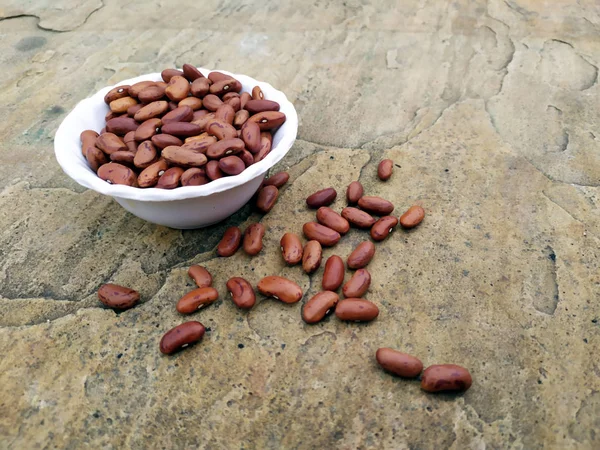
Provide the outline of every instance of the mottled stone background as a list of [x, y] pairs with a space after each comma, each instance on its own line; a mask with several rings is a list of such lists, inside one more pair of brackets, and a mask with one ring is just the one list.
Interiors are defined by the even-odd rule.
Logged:
[[[357, 449], [596, 449], [600, 447], [600, 210], [600, 6], [596, 0], [459, 0], [233, 1], [3, 0], [0, 5], [0, 360], [0, 447], [4, 449], [64, 448]], [[83, 189], [63, 174], [53, 156], [53, 134], [73, 105], [107, 84], [186, 63], [249, 74], [285, 91], [300, 115], [299, 139], [280, 166], [292, 175], [272, 212], [263, 218], [247, 207], [222, 224], [196, 231], [179, 231], [144, 223], [110, 199]], [[339, 323], [334, 317], [312, 327], [300, 321], [300, 304], [286, 305], [262, 297], [251, 312], [238, 311], [226, 297], [227, 277], [240, 274], [254, 283], [265, 274], [283, 274], [299, 282], [308, 297], [319, 290], [322, 268], [311, 280], [298, 268], [285, 268], [278, 253], [278, 238], [314, 217], [302, 203], [313, 190], [331, 185], [342, 192], [353, 179], [360, 179], [369, 193], [393, 200], [398, 212], [417, 202], [427, 210], [426, 222], [410, 233], [399, 230], [379, 247], [370, 268], [374, 281], [368, 297], [381, 307], [379, 320], [365, 325]], [[467, 366], [473, 374], [474, 386], [463, 396], [431, 396], [420, 391], [418, 383], [395, 378], [377, 369], [373, 355], [379, 346], [392, 346], [417, 355], [427, 364], [449, 362]], [[201, 344], [170, 358], [157, 352], [162, 333], [183, 320], [173, 306], [192, 285], [185, 272], [191, 263], [202, 263], [212, 272], [222, 300], [193, 316], [211, 328]], [[226, 225], [244, 226], [259, 220], [268, 228], [263, 253], [252, 259], [241, 252], [228, 260], [215, 258], [214, 248]], [[101, 307], [94, 295], [98, 287], [109, 280], [141, 290], [143, 304], [120, 315]], [[375, 180], [376, 164], [385, 156], [397, 162], [393, 178], [385, 184]], [[344, 257], [367, 235], [354, 229], [332, 251]]]

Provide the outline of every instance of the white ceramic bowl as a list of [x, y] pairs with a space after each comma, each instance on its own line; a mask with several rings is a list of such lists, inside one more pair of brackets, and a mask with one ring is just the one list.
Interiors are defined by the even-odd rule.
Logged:
[[[220, 178], [205, 185], [180, 187], [172, 190], [152, 188], [141, 189], [123, 185], [113, 185], [102, 180], [91, 170], [81, 151], [80, 134], [83, 130], [92, 129], [98, 132], [104, 127], [104, 116], [109, 110], [103, 99], [106, 93], [117, 85], [131, 85], [144, 80], [161, 81], [160, 73], [154, 73], [123, 81], [114, 86], [106, 87], [90, 97], [78, 103], [60, 125], [55, 136], [55, 155], [64, 172], [81, 185], [113, 198], [129, 212], [147, 221], [174, 228], [183, 229], [201, 228], [223, 220], [239, 210], [255, 193], [268, 170], [284, 157], [296, 139], [298, 124], [296, 109], [283, 93], [273, 88], [270, 84], [258, 81], [250, 77], [223, 71], [219, 71], [233, 76], [242, 83], [244, 92], [250, 92], [254, 86], [259, 85], [266, 98], [280, 103], [280, 111], [286, 114], [286, 122], [274, 133], [272, 149], [265, 159], [251, 166], [238, 175]], [[206, 69], [198, 68], [206, 76], [210, 71]]]

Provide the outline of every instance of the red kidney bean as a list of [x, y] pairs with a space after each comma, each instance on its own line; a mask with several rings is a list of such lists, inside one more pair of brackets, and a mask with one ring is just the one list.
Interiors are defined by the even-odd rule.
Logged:
[[265, 233], [265, 229], [263, 225], [259, 223], [256, 223], [249, 226], [246, 230], [244, 234], [243, 247], [244, 251], [249, 255], [253, 256], [257, 254], [262, 250], [263, 246], [263, 238]]
[[105, 153], [101, 150], [94, 146], [92, 147], [87, 147], [86, 158], [90, 167], [94, 172], [98, 172], [99, 168], [108, 163]]
[[177, 312], [184, 314], [190, 314], [212, 303], [218, 299], [218, 291], [212, 287], [204, 287], [202, 288], [197, 288], [181, 297], [176, 306]]
[[347, 260], [347, 264], [350, 269], [355, 269], [362, 268], [369, 264], [373, 257], [375, 253], [375, 245], [370, 241], [364, 241], [357, 246], [353, 252], [349, 255]]
[[156, 84], [154, 84], [147, 87], [140, 91], [138, 97], [141, 102], [146, 104], [161, 100], [165, 95], [165, 87], [160, 86]]
[[241, 150], [243, 151], [238, 154], [238, 156], [244, 163], [246, 168], [254, 164], [254, 158], [252, 154], [248, 151], [246, 150]]
[[380, 180], [385, 181], [389, 179], [392, 175], [393, 171], [393, 161], [390, 159], [384, 159], [379, 163], [377, 172]]
[[234, 303], [238, 307], [244, 309], [249, 309], [253, 307], [256, 301], [256, 297], [251, 284], [246, 280], [240, 277], [234, 277], [229, 279], [226, 285]]
[[217, 254], [222, 257], [229, 257], [233, 255], [237, 251], [241, 244], [242, 234], [241, 230], [237, 227], [229, 227], [225, 232], [223, 237], [219, 243], [217, 247]]
[[117, 151], [126, 151], [127, 147], [122, 139], [113, 133], [108, 132], [99, 136], [96, 140], [96, 146], [102, 150], [105, 154], [109, 155]]
[[270, 153], [271, 149], [271, 141], [267, 136], [263, 137], [261, 132], [261, 147], [259, 151], [259, 152], [254, 155], [254, 162], [256, 163], [261, 161], [262, 160]]
[[182, 68], [184, 77], [190, 82], [192, 82], [199, 78], [204, 78], [204, 75], [195, 67], [189, 64], [183, 64]]
[[262, 212], [266, 214], [272, 209], [276, 202], [279, 194], [279, 190], [273, 186], [265, 186], [259, 191], [256, 203], [257, 208]]
[[105, 95], [104, 100], [106, 104], [110, 104], [112, 101], [125, 97], [129, 95], [128, 91], [130, 87], [129, 85], [122, 85], [116, 87], [112, 89]]
[[156, 82], [150, 81], [143, 81], [134, 84], [129, 87], [128, 92], [131, 97], [139, 98], [139, 93], [145, 89], [146, 87], [156, 85]]
[[115, 284], [108, 283], [101, 286], [98, 291], [98, 298], [104, 305], [114, 309], [120, 309], [118, 310], [128, 309], [132, 307], [140, 300], [140, 296], [139, 292], [129, 288]]
[[138, 181], [138, 185], [143, 188], [151, 187], [156, 185], [160, 177], [169, 167], [167, 161], [163, 159], [159, 159], [159, 160], [152, 164], [146, 168], [139, 174]]
[[428, 367], [423, 373], [421, 380], [421, 389], [430, 392], [455, 391], [466, 391], [472, 386], [472, 379], [471, 375], [467, 369], [457, 365], [447, 364], [441, 365], [433, 365]]
[[241, 103], [240, 105], [241, 109], [245, 109], [245, 104], [246, 106], [247, 101], [251, 100], [252, 98], [251, 94], [247, 92], [244, 92], [240, 94], [240, 99]]
[[192, 265], [188, 270], [188, 274], [195, 282], [199, 288], [209, 287], [212, 286], [212, 276], [209, 271], [205, 268], [201, 266], [197, 265]]
[[181, 177], [185, 171], [180, 167], [171, 167], [164, 172], [160, 177], [156, 185], [156, 188], [167, 189], [173, 189], [179, 186]]
[[302, 266], [304, 271], [309, 274], [315, 271], [320, 267], [322, 259], [322, 248], [320, 243], [315, 240], [310, 240], [305, 246], [303, 251], [302, 262]]
[[276, 128], [283, 124], [286, 120], [286, 117], [284, 113], [276, 111], [265, 111], [250, 116], [248, 121], [256, 122], [259, 126], [261, 131], [271, 130]]
[[171, 122], [162, 126], [162, 132], [168, 134], [173, 135], [179, 137], [186, 137], [199, 135], [202, 131], [199, 125], [188, 122]]
[[192, 167], [192, 168], [186, 170], [182, 175], [180, 181], [182, 186], [197, 186], [206, 184], [210, 182], [210, 179], [206, 175], [205, 169]]
[[339, 302], [336, 308], [335, 313], [340, 320], [349, 321], [362, 322], [374, 320], [379, 315], [379, 309], [375, 304], [367, 300], [358, 298], [348, 298]]
[[364, 228], [362, 229], [370, 228], [376, 222], [374, 218], [367, 213], [363, 211], [353, 207], [347, 207], [342, 210], [341, 215], [351, 224], [359, 228]]
[[279, 111], [280, 107], [279, 103], [273, 101], [267, 100], [248, 100], [245, 105], [245, 109], [249, 111], [252, 114], [268, 111]]
[[304, 306], [302, 312], [302, 319], [309, 324], [314, 324], [320, 322], [336, 305], [338, 303], [339, 297], [335, 292], [327, 291], [326, 291], [315, 294]]
[[[191, 108], [194, 112], [199, 111], [202, 106], [202, 100], [198, 98], [194, 97], [188, 97], [178, 102], [178, 107], [182, 107], [187, 106]], [[192, 116], [192, 120], [193, 120], [195, 116], [193, 114]], [[205, 110], [204, 110], [207, 114], [209, 112]]]
[[218, 81], [216, 81], [210, 86], [210, 90], [211, 94], [220, 95], [230, 92], [238, 92], [243, 88], [240, 82], [230, 77], [230, 78]]
[[135, 131], [131, 131], [133, 132], [129, 132], [124, 136], [123, 140], [129, 152], [136, 153], [137, 151], [137, 143], [135, 139]]
[[370, 233], [372, 238], [376, 241], [381, 241], [385, 239], [393, 230], [397, 226], [398, 222], [397, 218], [393, 216], [384, 216], [379, 219], [372, 227]]
[[228, 156], [219, 160], [219, 168], [225, 173], [229, 175], [236, 175], [242, 172], [246, 167], [244, 161], [236, 156]]
[[204, 96], [203, 101], [203, 106], [208, 110], [214, 112], [216, 112], [218, 108], [222, 105], [223, 105], [223, 101], [217, 96], [213, 94], [209, 94]]
[[264, 95], [260, 87], [259, 86], [255, 86], [252, 90], [252, 99], [257, 100], [262, 100], [264, 99]]
[[359, 298], [363, 296], [367, 291], [371, 283], [371, 277], [369, 272], [365, 269], [358, 269], [353, 275], [349, 281], [343, 286], [342, 290], [344, 297], [349, 298]]
[[190, 85], [188, 81], [182, 76], [173, 76], [170, 80], [165, 90], [165, 94], [170, 100], [174, 102], [178, 102], [184, 99], [188, 96], [190, 89]]
[[280, 244], [283, 258], [287, 264], [292, 265], [298, 264], [302, 260], [303, 252], [303, 248], [302, 243], [298, 235], [291, 233], [285, 233], [281, 239]]
[[331, 255], [327, 260], [325, 265], [323, 277], [322, 282], [322, 286], [323, 290], [330, 291], [336, 291], [341, 285], [343, 283], [345, 271], [344, 264], [342, 258], [336, 255]]
[[413, 205], [400, 217], [400, 224], [405, 228], [412, 228], [420, 224], [424, 218], [425, 212], [423, 208], [417, 205]]
[[133, 162], [135, 157], [135, 153], [128, 151], [118, 151], [111, 154], [110, 153], [110, 157], [111, 161], [117, 162], [128, 166], [133, 166]]
[[235, 114], [235, 110], [231, 105], [227, 104], [223, 104], [216, 110], [215, 114], [215, 118], [232, 125]]
[[93, 130], [85, 130], [80, 134], [80, 138], [82, 145], [82, 154], [86, 157], [87, 148], [95, 146], [96, 141], [99, 136], [99, 134]]
[[[168, 102], [164, 101], [157, 101], [146, 105], [136, 112], [134, 116], [135, 121], [143, 122], [151, 118], [158, 117], [162, 115], [168, 110], [169, 106]], [[129, 122], [132, 127], [132, 122]], [[128, 118], [132, 120], [134, 119]]]
[[241, 136], [248, 150], [253, 153], [258, 153], [261, 148], [261, 141], [260, 128], [255, 122], [248, 121], [242, 126], [241, 131]]
[[97, 174], [99, 178], [112, 184], [116, 184], [132, 186], [137, 186], [137, 174], [131, 169], [118, 163], [110, 162], [102, 165], [98, 169]]
[[178, 122], [191, 122], [194, 116], [194, 110], [189, 106], [178, 106], [178, 107], [164, 115], [161, 119], [163, 124], [173, 123]]
[[234, 127], [238, 128], [238, 129], [242, 127], [246, 122], [249, 117], [249, 112], [245, 110], [241, 109], [240, 109], [235, 114], [233, 123]]
[[144, 107], [144, 104], [138, 103], [140, 104], [133, 105], [128, 108], [127, 112], [127, 116], [130, 116], [128, 117], [133, 118], [138, 111]]
[[196, 78], [191, 85], [190, 90], [193, 96], [199, 98], [204, 98], [208, 94], [210, 87], [210, 82], [205, 78]]
[[139, 125], [137, 121], [129, 117], [120, 116], [122, 117], [116, 117], [111, 119], [106, 122], [106, 131], [115, 134], [119, 136], [123, 136], [127, 133], [131, 131], [135, 131]]
[[236, 129], [233, 126], [226, 122], [221, 121], [215, 118], [208, 123], [206, 130], [210, 135], [215, 136], [220, 140], [231, 139], [237, 138], [238, 134]]
[[294, 303], [299, 301], [303, 297], [302, 289], [294, 282], [285, 278], [277, 276], [267, 276], [259, 281], [258, 285], [258, 289], [263, 295], [273, 297], [285, 303]]
[[274, 186], [278, 188], [281, 188], [289, 179], [289, 174], [286, 172], [279, 172], [275, 174], [274, 174], [264, 181], [265, 186]]
[[379, 365], [385, 370], [399, 376], [406, 378], [415, 378], [423, 371], [423, 363], [417, 358], [411, 355], [394, 350], [390, 348], [379, 348], [376, 353], [376, 359]]
[[212, 144], [207, 148], [206, 152], [206, 156], [211, 159], [219, 159], [223, 157], [237, 154], [244, 150], [244, 142], [240, 139], [235, 138], [233, 139], [226, 139], [220, 140]]
[[156, 118], [152, 118], [147, 120], [140, 125], [134, 133], [134, 140], [140, 142], [149, 140], [160, 131], [162, 123], [161, 119]]
[[346, 234], [349, 230], [350, 226], [348, 221], [332, 209], [328, 207], [321, 207], [317, 210], [316, 217], [318, 222], [336, 231], [341, 234]]
[[382, 198], [375, 196], [362, 196], [358, 201], [358, 206], [367, 212], [375, 214], [381, 216], [389, 215], [394, 209], [394, 205], [390, 202]]
[[161, 76], [164, 81], [164, 82], [169, 83], [172, 77], [177, 76], [183, 76], [184, 72], [181, 71], [176, 69], [166, 69], [162, 71]]
[[310, 240], [315, 240], [324, 246], [333, 246], [339, 241], [341, 237], [339, 233], [333, 230], [318, 223], [314, 222], [310, 222], [303, 225], [303, 232], [306, 237]]
[[218, 161], [212, 160], [214, 161], [208, 161], [208, 162], [205, 167], [206, 175], [211, 181], [213, 181], [217, 179], [222, 178], [224, 175], [220, 168], [219, 167]]
[[182, 146], [183, 142], [178, 138], [168, 134], [163, 133], [152, 136], [151, 140], [155, 147], [161, 149], [161, 150], [169, 146]]
[[169, 355], [177, 351], [201, 340], [205, 332], [205, 327], [199, 322], [195, 321], [191, 321], [182, 324], [168, 331], [162, 338], [160, 342], [160, 349], [161, 353]]
[[337, 193], [335, 189], [331, 188], [327, 188], [316, 192], [311, 195], [306, 199], [306, 203], [308, 207], [313, 209], [317, 209], [323, 206], [327, 206], [334, 202], [335, 198], [337, 197]]
[[134, 162], [135, 166], [144, 169], [148, 167], [152, 164], [157, 161], [158, 157], [157, 151], [152, 142], [148, 140], [143, 142], [139, 144], [137, 152], [135, 153]]

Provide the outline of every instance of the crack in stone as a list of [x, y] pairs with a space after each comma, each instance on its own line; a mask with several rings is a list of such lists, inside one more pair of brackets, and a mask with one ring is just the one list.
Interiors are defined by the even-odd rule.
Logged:
[[571, 213], [561, 205], [552, 199], [546, 192], [547, 191], [542, 191], [542, 193], [546, 199], [547, 199], [552, 203], [557, 206], [567, 214], [574, 220], [582, 224], [582, 226], [586, 224], [581, 220], [577, 218]]

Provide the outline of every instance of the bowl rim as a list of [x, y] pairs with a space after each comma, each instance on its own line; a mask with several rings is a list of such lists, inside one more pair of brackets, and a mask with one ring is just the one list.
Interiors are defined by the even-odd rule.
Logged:
[[[295, 142], [298, 128], [298, 118], [296, 110], [284, 93], [276, 89], [270, 84], [242, 74], [236, 74], [223, 70], [217, 71], [232, 76], [242, 83], [243, 91], [249, 92], [255, 86], [259, 86], [268, 99], [276, 101], [280, 104], [280, 110], [286, 114], [286, 121], [275, 133], [282, 133], [279, 140], [264, 159], [246, 169], [238, 175], [220, 178], [204, 185], [179, 187], [171, 190], [154, 188], [139, 188], [125, 185], [109, 184], [98, 177], [91, 169], [81, 152], [80, 133], [86, 128], [80, 129], [78, 117], [89, 113], [89, 109], [105, 104], [104, 95], [118, 85], [130, 85], [142, 81], [162, 81], [161, 73], [144, 74], [101, 89], [91, 96], [80, 101], [63, 120], [57, 130], [54, 140], [55, 156], [63, 171], [80, 185], [105, 195], [140, 201], [169, 201], [203, 197], [228, 190], [241, 185], [265, 173], [285, 156]], [[213, 71], [205, 68], [198, 68], [205, 77]]]

